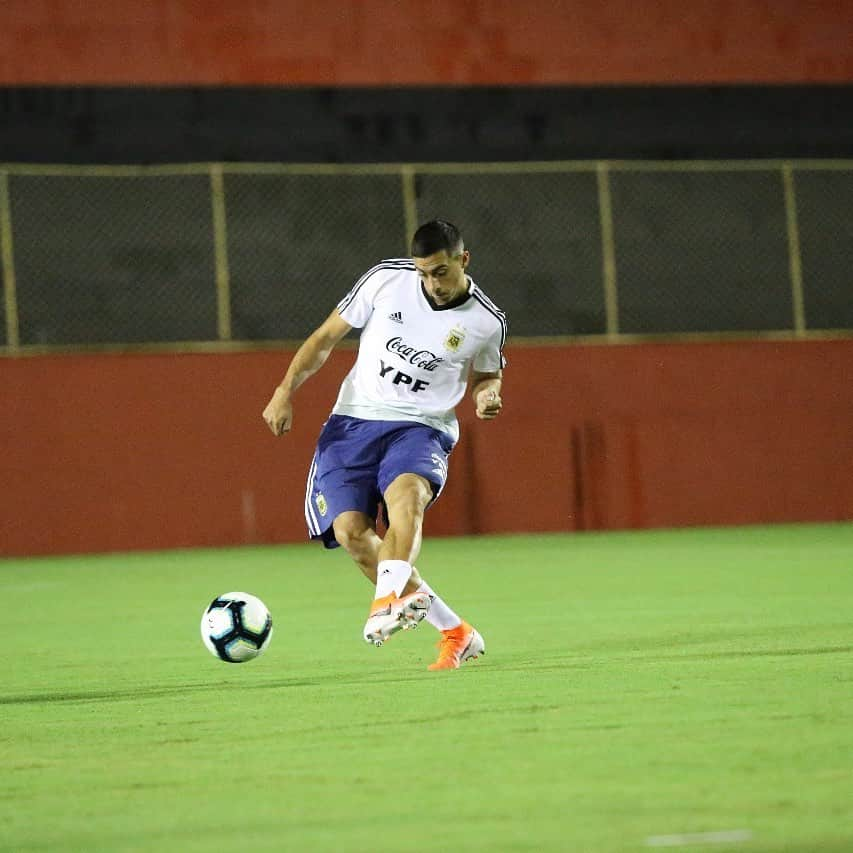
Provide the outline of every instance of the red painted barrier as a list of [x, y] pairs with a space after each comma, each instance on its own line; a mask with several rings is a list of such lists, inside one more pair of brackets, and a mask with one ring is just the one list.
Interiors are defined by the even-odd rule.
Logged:
[[[853, 519], [853, 340], [816, 342], [772, 342], [509, 348], [504, 413], [492, 424], [475, 420], [467, 400], [462, 408], [463, 436], [452, 457], [450, 484], [426, 521], [429, 536], [482, 532], [595, 529]], [[268, 431], [260, 415], [290, 356], [272, 351], [209, 355], [81, 355], [0, 360], [1, 435], [3, 452], [0, 462], [0, 552], [18, 555], [304, 540], [303, 489], [314, 440], [354, 354], [350, 351], [335, 352], [326, 367], [298, 392], [294, 433], [276, 440]]]
[[571, 84], [632, 83], [840, 82], [853, 80], [853, 16], [844, 0], [796, 0], [684, 3], [667, 0], [612, 0], [604, 4], [578, 0], [531, 0], [525, 3], [493, 0], [441, 0], [426, 6], [418, 0], [319, 0], [306, 4], [285, 0], [229, 4], [192, 0], [175, 0], [141, 3], [128, 0], [53, 1], [9, 0], [0, 6], [0, 84], [90, 85], [388, 85]]

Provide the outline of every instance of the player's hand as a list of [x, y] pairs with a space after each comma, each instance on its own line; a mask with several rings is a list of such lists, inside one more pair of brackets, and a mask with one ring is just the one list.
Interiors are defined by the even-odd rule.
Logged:
[[500, 413], [502, 406], [502, 401], [498, 393], [492, 389], [485, 389], [477, 394], [476, 399], [476, 414], [478, 418], [485, 420], [494, 419]]
[[292, 404], [282, 388], [278, 387], [263, 412], [262, 417], [274, 435], [278, 436], [290, 431], [292, 424]]

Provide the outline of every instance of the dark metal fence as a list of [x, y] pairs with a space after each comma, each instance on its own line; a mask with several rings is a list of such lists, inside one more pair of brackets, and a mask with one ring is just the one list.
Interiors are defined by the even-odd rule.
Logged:
[[460, 224], [472, 254], [471, 274], [508, 314], [512, 336], [598, 337], [613, 342], [628, 336], [745, 333], [802, 336], [853, 329], [853, 161], [577, 162], [334, 166], [203, 164], [145, 167], [0, 166], [0, 253], [4, 297], [0, 306], [0, 344], [5, 354], [93, 345], [119, 346], [291, 340], [304, 337], [321, 321], [362, 272], [381, 258], [405, 255], [408, 238], [418, 222], [439, 216]]

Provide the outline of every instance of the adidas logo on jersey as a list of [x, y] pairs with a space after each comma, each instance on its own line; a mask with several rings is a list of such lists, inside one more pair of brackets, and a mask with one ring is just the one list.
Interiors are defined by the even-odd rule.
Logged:
[[389, 319], [395, 322], [402, 324], [403, 322], [402, 313], [399, 311], [389, 314]]

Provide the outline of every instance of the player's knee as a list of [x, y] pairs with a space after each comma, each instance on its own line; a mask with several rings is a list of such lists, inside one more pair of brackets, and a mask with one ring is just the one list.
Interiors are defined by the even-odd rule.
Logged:
[[391, 485], [386, 492], [385, 499], [390, 519], [404, 515], [411, 517], [422, 516], [433, 496], [431, 484], [422, 477], [414, 475], [401, 475]]
[[336, 540], [351, 555], [355, 552], [363, 550], [364, 546], [364, 536], [362, 532], [351, 527], [345, 526], [339, 526], [335, 524], [334, 531]]
[[362, 524], [348, 519], [335, 519], [333, 526], [336, 540], [357, 563], [369, 563], [375, 547], [376, 532], [371, 528], [366, 527]]

